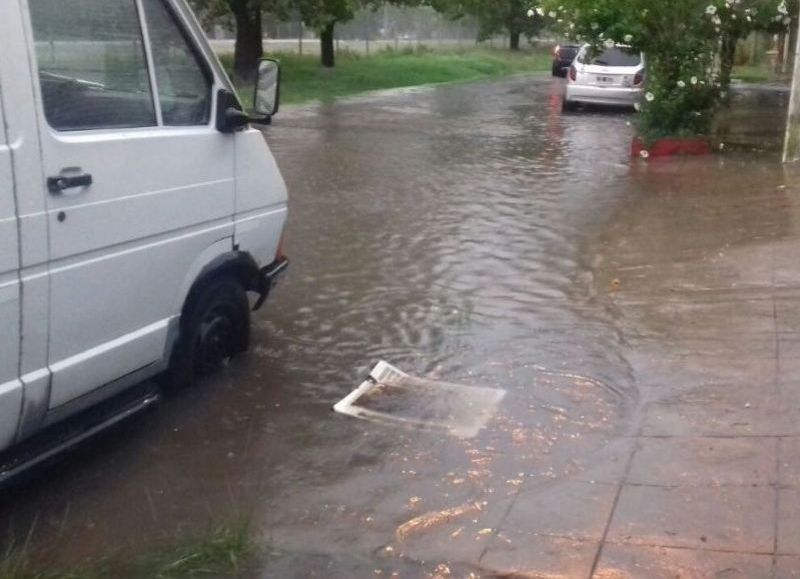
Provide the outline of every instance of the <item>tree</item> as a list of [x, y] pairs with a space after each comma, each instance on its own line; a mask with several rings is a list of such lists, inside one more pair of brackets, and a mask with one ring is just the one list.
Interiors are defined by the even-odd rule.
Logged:
[[287, 0], [190, 0], [191, 5], [197, 12], [204, 23], [209, 24], [224, 19], [231, 18], [236, 30], [236, 35], [234, 57], [234, 75], [240, 81], [250, 81], [254, 78], [258, 61], [263, 55], [263, 27], [262, 23], [263, 13], [267, 11], [281, 15], [286, 15], [288, 6]]
[[536, 35], [542, 26], [545, 19], [529, 16], [529, 3], [525, 0], [431, 0], [431, 5], [438, 11], [454, 19], [458, 19], [468, 15], [475, 17], [479, 24], [478, 36], [479, 40], [484, 40], [498, 33], [505, 32], [509, 35], [509, 46], [511, 50], [519, 50], [522, 34], [530, 38]]
[[321, 65], [330, 69], [335, 66], [334, 40], [334, 31], [336, 23], [347, 21], [353, 18], [356, 8], [354, 0], [297, 0], [301, 16], [305, 24], [315, 29], [319, 35], [320, 43]]

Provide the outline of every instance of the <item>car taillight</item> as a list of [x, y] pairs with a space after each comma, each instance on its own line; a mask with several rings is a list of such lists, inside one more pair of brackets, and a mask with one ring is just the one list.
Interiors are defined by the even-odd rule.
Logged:
[[569, 77], [570, 81], [575, 82], [577, 79], [577, 70], [576, 68], [573, 64], [569, 69]]
[[635, 74], [633, 82], [634, 86], [638, 86], [642, 84], [644, 80], [644, 71], [640, 70]]

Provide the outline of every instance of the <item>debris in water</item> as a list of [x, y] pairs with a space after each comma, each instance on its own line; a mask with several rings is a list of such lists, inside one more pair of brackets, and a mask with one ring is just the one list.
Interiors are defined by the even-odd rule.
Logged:
[[333, 407], [336, 412], [354, 417], [402, 424], [445, 431], [458, 437], [469, 438], [476, 436], [492, 417], [507, 392], [501, 389], [453, 384], [412, 377], [381, 360], [374, 368], [367, 379], [355, 390]]
[[478, 502], [472, 502], [448, 509], [437, 511], [432, 511], [414, 518], [399, 526], [396, 530], [395, 536], [399, 542], [403, 542], [411, 535], [424, 532], [436, 526], [447, 523], [466, 515], [482, 511], [483, 505]]

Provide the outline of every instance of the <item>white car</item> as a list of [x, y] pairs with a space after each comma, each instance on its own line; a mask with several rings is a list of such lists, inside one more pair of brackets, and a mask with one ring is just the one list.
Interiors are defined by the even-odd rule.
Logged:
[[583, 104], [632, 107], [642, 99], [645, 81], [645, 59], [643, 54], [633, 53], [623, 46], [603, 49], [597, 53], [590, 45], [584, 45], [569, 68], [567, 76], [567, 84], [563, 101], [563, 109], [568, 112]]
[[146, 380], [166, 371], [177, 382], [188, 383], [248, 347], [250, 311], [261, 304], [287, 263], [280, 244], [287, 215], [287, 189], [263, 136], [251, 123], [268, 123], [278, 106], [278, 63], [262, 60], [255, 89], [256, 117], [246, 115], [232, 85], [184, 0], [1, 0], [0, 5], [0, 329], [0, 452], [25, 441], [23, 458], [0, 455], [0, 481], [29, 465], [151, 404], [159, 394]]

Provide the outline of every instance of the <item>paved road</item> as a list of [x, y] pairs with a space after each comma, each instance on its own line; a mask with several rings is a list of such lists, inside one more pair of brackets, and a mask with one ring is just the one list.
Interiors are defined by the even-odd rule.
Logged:
[[[800, 173], [783, 169], [773, 157], [746, 155], [650, 163], [629, 162], [630, 116], [622, 114], [560, 114], [560, 82], [541, 77], [518, 77], [511, 80], [402, 91], [285, 110], [267, 134], [292, 192], [288, 249], [294, 264], [284, 284], [256, 320], [254, 351], [196, 389], [172, 396], [160, 409], [48, 472], [41, 480], [2, 499], [2, 525], [22, 534], [36, 521], [32, 547], [41, 559], [60, 564], [105, 553], [147, 550], [172, 535], [247, 513], [274, 551], [262, 577], [484, 576], [557, 577], [791, 577], [800, 575], [800, 272]], [[382, 358], [415, 375], [506, 390], [506, 397], [485, 429], [473, 439], [345, 417], [330, 411]], [[398, 410], [425, 417], [429, 409], [412, 403]], [[436, 408], [456, 402], [432, 393]]]

